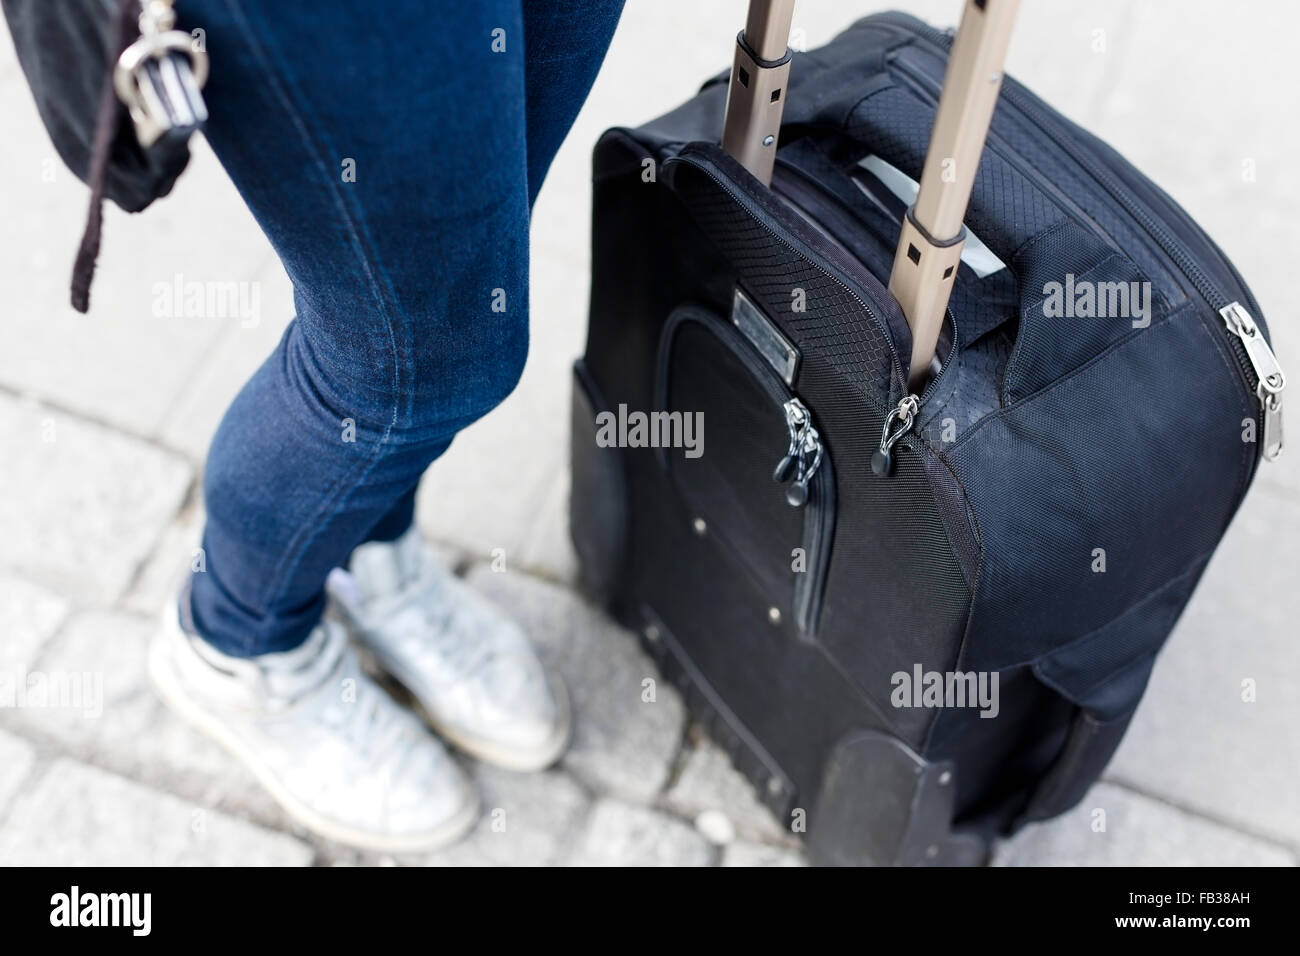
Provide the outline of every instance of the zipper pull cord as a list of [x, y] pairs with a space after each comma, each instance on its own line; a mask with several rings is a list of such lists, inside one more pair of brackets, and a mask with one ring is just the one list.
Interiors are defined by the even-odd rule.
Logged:
[[795, 397], [784, 404], [785, 419], [789, 435], [789, 448], [774, 470], [773, 478], [778, 484], [793, 480], [785, 495], [788, 505], [798, 508], [806, 504], [809, 498], [809, 485], [821, 462], [823, 451], [819, 433], [812, 423], [811, 415], [805, 406]]
[[919, 407], [919, 399], [914, 395], [906, 395], [887, 417], [884, 423], [879, 447], [873, 454], [871, 461], [872, 473], [879, 477], [887, 477], [892, 471], [893, 464], [892, 447], [913, 427]]
[[799, 467], [797, 477], [787, 490], [786, 495], [787, 503], [792, 507], [803, 507], [809, 499], [809, 486], [820, 465], [822, 457], [822, 446], [818, 430], [809, 423], [804, 430], [799, 453]]
[[787, 452], [777, 465], [773, 473], [773, 480], [778, 483], [784, 483], [790, 479], [799, 456], [803, 437], [803, 425], [796, 420], [797, 412], [790, 402], [785, 405], [786, 422], [789, 435], [789, 444]]

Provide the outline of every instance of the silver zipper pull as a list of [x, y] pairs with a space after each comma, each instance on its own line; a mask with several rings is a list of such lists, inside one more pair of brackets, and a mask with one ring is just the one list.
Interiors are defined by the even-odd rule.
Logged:
[[809, 486], [821, 463], [823, 451], [818, 430], [809, 423], [804, 433], [801, 444], [798, 473], [794, 481], [787, 490], [786, 497], [788, 503], [793, 507], [801, 507], [808, 502], [809, 494]]
[[780, 460], [773, 473], [773, 480], [780, 484], [790, 480], [800, 452], [804, 428], [808, 418], [806, 409], [798, 399], [793, 399], [784, 403], [784, 410], [789, 437], [789, 445], [785, 456]]
[[807, 502], [809, 495], [809, 485], [821, 462], [822, 447], [818, 430], [812, 425], [811, 414], [798, 398], [792, 398], [783, 405], [790, 438], [789, 449], [774, 471], [773, 477], [779, 484], [795, 478], [786, 493], [786, 500], [793, 507], [801, 507]]
[[913, 427], [919, 407], [919, 398], [915, 395], [909, 394], [903, 398], [887, 417], [883, 426], [880, 444], [871, 460], [872, 473], [879, 477], [886, 477], [891, 473], [893, 464], [892, 447]]
[[1262, 453], [1266, 460], [1275, 461], [1280, 457], [1283, 446], [1282, 415], [1282, 393], [1286, 383], [1285, 375], [1276, 356], [1250, 314], [1241, 303], [1235, 301], [1220, 309], [1220, 314], [1230, 332], [1242, 342], [1247, 356], [1258, 378], [1257, 397], [1260, 403], [1263, 415]]
[[1263, 436], [1263, 457], [1272, 463], [1280, 458], [1283, 449], [1282, 404], [1280, 395], [1267, 393], [1261, 388], [1257, 393], [1262, 405], [1264, 415]]

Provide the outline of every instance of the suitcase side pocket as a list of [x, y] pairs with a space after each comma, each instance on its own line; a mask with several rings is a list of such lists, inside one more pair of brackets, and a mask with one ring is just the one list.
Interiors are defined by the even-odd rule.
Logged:
[[734, 326], [706, 310], [689, 306], [676, 310], [666, 323], [660, 345], [654, 409], [663, 424], [698, 415], [697, 447], [682, 448], [663, 441], [658, 448], [659, 460], [691, 518], [696, 534], [715, 536], [729, 556], [742, 566], [768, 607], [768, 619], [778, 626], [791, 619], [798, 635], [808, 640], [816, 632], [835, 523], [835, 479], [830, 453], [816, 427], [815, 418], [766, 360]]

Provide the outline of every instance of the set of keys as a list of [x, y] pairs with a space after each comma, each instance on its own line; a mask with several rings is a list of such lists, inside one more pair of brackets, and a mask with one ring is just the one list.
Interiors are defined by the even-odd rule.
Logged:
[[202, 125], [208, 116], [201, 90], [207, 80], [209, 68], [208, 57], [201, 44], [188, 34], [175, 29], [175, 13], [172, 0], [142, 0], [138, 23], [141, 36], [121, 54], [115, 67], [113, 81], [117, 95], [128, 108], [140, 146], [146, 149], [167, 135], [186, 138]]

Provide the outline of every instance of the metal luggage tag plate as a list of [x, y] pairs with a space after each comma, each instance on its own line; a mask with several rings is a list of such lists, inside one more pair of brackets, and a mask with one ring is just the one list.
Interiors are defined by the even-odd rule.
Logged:
[[793, 387], [800, 356], [798, 351], [768, 317], [737, 287], [734, 292], [731, 316], [731, 321], [756, 349], [766, 362], [772, 367], [788, 386]]

